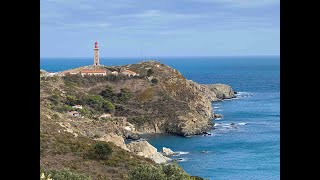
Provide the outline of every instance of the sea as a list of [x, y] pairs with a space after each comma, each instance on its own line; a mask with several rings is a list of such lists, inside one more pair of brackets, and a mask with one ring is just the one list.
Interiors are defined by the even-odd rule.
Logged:
[[[214, 129], [210, 131], [211, 135], [184, 137], [169, 135], [152, 135], [146, 136], [150, 143], [160, 151], [164, 147], [170, 148], [177, 154], [171, 158], [177, 160], [178, 164], [189, 174], [203, 177], [212, 180], [248, 180], [260, 180], [264, 179], [269, 180], [273, 180], [280, 179], [280, 56], [223, 56], [219, 57], [163, 57], [101, 58], [100, 63], [106, 65], [121, 65], [134, 63], [151, 59], [168, 65], [180, 71], [185, 78], [203, 84], [221, 83], [230, 85], [237, 93], [236, 98], [212, 103], [215, 112], [223, 115], [222, 119], [216, 119]], [[50, 72], [55, 72], [86, 65], [92, 64], [94, 58], [40, 58], [40, 68]]]

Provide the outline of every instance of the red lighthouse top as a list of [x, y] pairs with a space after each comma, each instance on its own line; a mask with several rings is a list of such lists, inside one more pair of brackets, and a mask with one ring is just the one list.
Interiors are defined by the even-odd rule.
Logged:
[[95, 44], [95, 48], [98, 48], [98, 42], [96, 40]]

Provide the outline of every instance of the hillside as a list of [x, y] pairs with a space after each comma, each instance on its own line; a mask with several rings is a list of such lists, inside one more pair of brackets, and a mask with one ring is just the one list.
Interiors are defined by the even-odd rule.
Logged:
[[[120, 71], [126, 69], [136, 72], [140, 76], [129, 77], [121, 75], [95, 76], [82, 76], [77, 74], [61, 76], [64, 72], [52, 77], [40, 77], [40, 83], [41, 127], [40, 131], [41, 139], [41, 167], [47, 171], [65, 168], [86, 174], [94, 179], [128, 179], [128, 172], [141, 164], [153, 166], [157, 163], [165, 162], [169, 160], [158, 152], [151, 151], [152, 146], [148, 149], [138, 150], [141, 152], [132, 151], [139, 148], [143, 143], [149, 146], [147, 142], [130, 143], [130, 147], [125, 144], [124, 139], [138, 139], [141, 133], [167, 133], [185, 136], [205, 133], [213, 127], [212, 118], [214, 117], [211, 102], [233, 97], [234, 93], [230, 86], [222, 85], [201, 85], [186, 79], [176, 70], [168, 66], [155, 61], [148, 61], [135, 64], [122, 66], [100, 67], [109, 71]], [[93, 157], [92, 152], [98, 142], [106, 142], [112, 150], [112, 155], [106, 159], [98, 159]], [[75, 117], [69, 113], [73, 111], [79, 113], [79, 117]], [[78, 110], [75, 105], [82, 106]], [[79, 69], [92, 68], [88, 66]], [[77, 72], [78, 68], [71, 71]]]

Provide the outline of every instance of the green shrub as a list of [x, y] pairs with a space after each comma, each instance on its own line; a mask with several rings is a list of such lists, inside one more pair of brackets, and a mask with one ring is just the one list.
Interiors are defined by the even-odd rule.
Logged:
[[128, 120], [128, 122], [132, 123], [138, 126], [139, 127], [143, 126], [144, 124], [149, 122], [152, 120], [148, 117], [144, 116], [132, 116], [134, 117], [129, 117]]
[[122, 102], [128, 100], [131, 96], [131, 92], [126, 88], [122, 88], [121, 90], [120, 88], [120, 92], [117, 96], [120, 102], [121, 101]]
[[189, 176], [191, 177], [187, 180], [207, 180], [203, 178], [198, 176]]
[[113, 100], [114, 96], [116, 96], [112, 89], [112, 87], [108, 86], [106, 86], [106, 89], [102, 90], [104, 91], [101, 91], [100, 95], [104, 98], [111, 100]]
[[72, 106], [76, 105], [77, 103], [77, 98], [74, 96], [68, 95], [66, 96], [66, 100], [65, 104]]
[[155, 166], [147, 165], [141, 165], [129, 172], [129, 180], [204, 180], [203, 178], [196, 176], [189, 176], [178, 164], [174, 163], [172, 164], [163, 164]]
[[104, 100], [102, 104], [102, 107], [108, 112], [110, 112], [115, 110], [115, 106], [109, 101], [108, 100]]
[[54, 105], [58, 105], [60, 101], [60, 97], [56, 94], [54, 94], [50, 96], [49, 95], [48, 100], [50, 100]]
[[188, 179], [189, 176], [178, 164], [174, 163], [173, 164], [163, 165], [162, 164], [162, 169], [167, 178], [167, 180], [183, 180]]
[[129, 173], [129, 175], [128, 180], [166, 180], [165, 174], [162, 172], [161, 168], [148, 165], [140, 165]]
[[64, 113], [68, 111], [74, 110], [73, 109], [71, 106], [67, 105], [56, 105], [58, 106], [53, 106], [52, 109], [58, 111], [56, 112]]
[[112, 156], [112, 149], [110, 145], [106, 142], [97, 142], [94, 147], [93, 151], [95, 156], [96, 156], [96, 158], [103, 160], [107, 159], [111, 154]]

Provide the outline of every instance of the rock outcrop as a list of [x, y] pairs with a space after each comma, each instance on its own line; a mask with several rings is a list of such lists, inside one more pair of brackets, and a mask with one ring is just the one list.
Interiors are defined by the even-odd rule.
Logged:
[[162, 150], [162, 154], [168, 157], [169, 156], [171, 156], [175, 154], [170, 148], [163, 147]]
[[138, 155], [148, 158], [152, 159], [154, 162], [159, 163], [165, 163], [169, 161], [170, 159], [162, 155], [162, 154], [156, 151], [158, 150], [146, 141], [135, 141], [127, 144], [127, 148], [132, 152]]
[[214, 114], [214, 116], [212, 117], [216, 118], [220, 118], [224, 117], [220, 114]]
[[123, 149], [129, 151], [129, 150], [126, 145], [123, 138], [120, 136], [114, 133], [108, 133], [110, 134], [105, 134], [101, 137], [100, 138], [96, 138], [96, 140], [101, 141], [111, 142]]
[[207, 85], [203, 85], [209, 88], [209, 90], [210, 90], [216, 94], [216, 97], [222, 100], [223, 99], [229, 99], [235, 97], [235, 93], [232, 88], [228, 85], [222, 84], [211, 84]]

